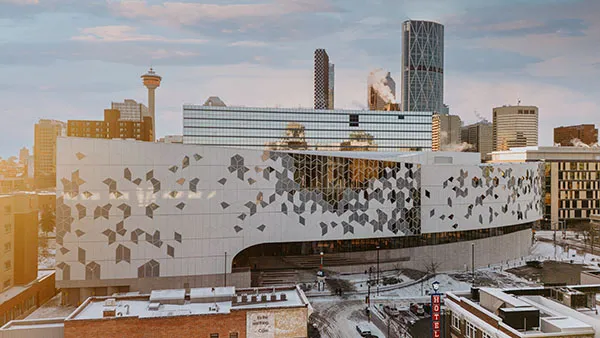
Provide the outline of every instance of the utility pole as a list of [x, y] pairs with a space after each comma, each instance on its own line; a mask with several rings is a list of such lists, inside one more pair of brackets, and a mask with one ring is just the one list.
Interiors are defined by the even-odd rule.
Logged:
[[227, 285], [227, 275], [226, 277], [227, 269], [227, 252], [225, 252], [224, 257], [225, 255], [224, 272], [224, 285], [222, 286], [226, 287]]

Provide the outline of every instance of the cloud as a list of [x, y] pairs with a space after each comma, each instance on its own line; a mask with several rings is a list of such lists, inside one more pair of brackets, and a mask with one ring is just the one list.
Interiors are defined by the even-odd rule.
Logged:
[[110, 2], [109, 6], [113, 13], [119, 16], [132, 19], [149, 19], [173, 25], [196, 25], [200, 22], [207, 21], [233, 20], [247, 18], [278, 17], [297, 13], [332, 12], [336, 9], [324, 0], [275, 0], [269, 3], [249, 4], [209, 4], [178, 2], [165, 2], [159, 5], [151, 5], [144, 1]]
[[600, 99], [590, 95], [558, 85], [539, 82], [525, 76], [516, 78], [500, 73], [477, 76], [469, 76], [462, 73], [448, 74], [446, 81], [451, 86], [446, 86], [446, 99], [451, 108], [451, 113], [460, 115], [465, 122], [477, 122], [474, 110], [492, 122], [492, 108], [508, 104], [517, 104], [517, 99], [520, 99], [522, 105], [534, 105], [539, 107], [539, 139], [541, 145], [552, 145], [552, 132], [554, 127], [565, 124], [565, 112], [576, 112], [576, 114], [569, 114], [569, 124], [587, 123], [596, 120], [597, 113], [600, 109]]
[[0, 0], [0, 5], [3, 4], [26, 5], [35, 5], [39, 4], [39, 0]]
[[255, 41], [248, 40], [244, 41], [238, 41], [230, 43], [229, 46], [236, 47], [263, 47], [269, 45], [265, 42], [261, 41]]
[[81, 29], [81, 35], [75, 36], [70, 39], [80, 41], [105, 42], [132, 42], [136, 41], [149, 42], [179, 43], [186, 44], [199, 44], [207, 42], [207, 40], [197, 39], [175, 39], [167, 38], [162, 36], [141, 34], [138, 33], [138, 28], [124, 25], [115, 25], [111, 26], [100, 26]]

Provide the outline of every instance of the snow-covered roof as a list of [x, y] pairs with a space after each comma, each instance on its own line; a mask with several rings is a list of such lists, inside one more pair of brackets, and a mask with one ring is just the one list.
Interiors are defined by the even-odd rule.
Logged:
[[193, 299], [211, 298], [216, 297], [231, 297], [235, 295], [235, 287], [217, 287], [213, 288], [194, 288], [190, 290], [190, 298]]
[[[226, 314], [235, 310], [254, 309], [308, 307], [308, 301], [301, 290], [293, 285], [288, 287], [277, 287], [273, 293], [274, 288], [238, 289], [236, 294], [234, 287], [228, 287], [214, 288], [218, 297], [237, 296], [237, 302], [219, 300], [215, 302], [212, 288], [190, 289], [190, 300], [186, 300], [181, 303], [174, 304], [169, 301], [185, 299], [185, 290], [155, 290], [150, 295], [101, 297], [90, 297], [65, 320], [91, 320], [104, 318], [105, 301], [110, 298], [114, 298], [116, 302], [115, 309], [116, 317], [132, 317], [145, 318], [196, 315]], [[258, 299], [255, 303], [250, 300], [252, 295], [258, 295]], [[267, 301], [261, 301], [261, 295], [267, 295]], [[199, 302], [203, 297], [211, 301]], [[276, 300], [271, 300], [270, 295], [276, 295]], [[157, 309], [151, 309], [151, 305], [158, 305]], [[246, 301], [242, 299], [243, 294], [247, 296]], [[285, 298], [280, 298], [283, 293]]]

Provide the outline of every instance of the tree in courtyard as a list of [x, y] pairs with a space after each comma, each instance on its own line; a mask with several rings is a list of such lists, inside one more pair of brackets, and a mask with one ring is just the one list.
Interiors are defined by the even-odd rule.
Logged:
[[49, 207], [45, 207], [41, 214], [40, 221], [39, 219], [39, 223], [41, 230], [46, 234], [46, 238], [49, 232], [53, 232], [55, 228], [56, 222], [56, 216], [54, 212], [51, 211]]

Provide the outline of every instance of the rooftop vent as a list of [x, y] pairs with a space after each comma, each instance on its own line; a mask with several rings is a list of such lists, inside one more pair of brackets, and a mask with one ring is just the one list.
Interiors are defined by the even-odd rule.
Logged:
[[110, 299], [106, 299], [104, 303], [104, 306], [111, 307], [117, 306], [116, 305], [116, 299], [114, 298], [108, 298]]
[[159, 309], [160, 305], [160, 303], [156, 302], [152, 303], [150, 303], [148, 309], [152, 311], [157, 311]]

